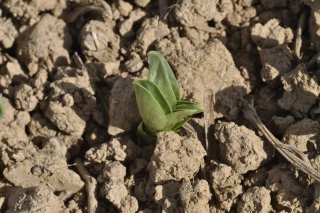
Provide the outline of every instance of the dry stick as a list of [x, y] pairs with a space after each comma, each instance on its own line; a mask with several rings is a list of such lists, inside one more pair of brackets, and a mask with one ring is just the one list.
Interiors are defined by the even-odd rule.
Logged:
[[77, 52], [75, 52], [72, 57], [77, 67], [82, 70], [86, 70], [86, 66], [85, 65], [80, 57]]
[[76, 158], [75, 160], [76, 166], [77, 169], [80, 174], [80, 175], [84, 180], [86, 184], [86, 187], [88, 199], [88, 204], [87, 202], [88, 208], [88, 213], [95, 213], [97, 208], [98, 204], [96, 197], [97, 182], [96, 179], [91, 176], [88, 171], [83, 164], [82, 160], [80, 158]]
[[294, 44], [294, 55], [298, 63], [300, 61], [301, 57], [300, 51], [302, 44], [302, 34], [305, 27], [307, 16], [307, 10], [305, 9], [301, 14], [299, 18], [298, 27], [297, 27], [295, 43]]
[[273, 136], [271, 132], [267, 129], [261, 121], [256, 112], [252, 104], [249, 104], [248, 102], [241, 98], [242, 104], [242, 111], [244, 115], [244, 117], [248, 120], [261, 132], [262, 132], [265, 137], [274, 147], [278, 152], [282, 155], [293, 165], [298, 169], [317, 180], [319, 183], [320, 181], [320, 173], [313, 168], [310, 163], [308, 158], [305, 155], [305, 154], [300, 151], [296, 148], [288, 144], [282, 144], [278, 139]]
[[209, 155], [208, 150], [209, 152], [209, 144], [208, 135], [210, 126], [214, 123], [213, 109], [214, 101], [214, 97], [213, 92], [211, 89], [207, 89], [204, 94], [204, 121], [205, 131], [206, 149], [207, 155]]
[[106, 13], [109, 13], [107, 14], [111, 17], [113, 17], [112, 9], [111, 8], [109, 4], [104, 0], [96, 0], [100, 5], [101, 3], [101, 5], [104, 9]]

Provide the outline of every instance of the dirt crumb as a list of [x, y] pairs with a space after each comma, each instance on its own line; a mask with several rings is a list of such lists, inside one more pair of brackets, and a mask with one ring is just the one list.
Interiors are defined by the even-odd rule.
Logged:
[[10, 100], [5, 97], [2, 97], [2, 104], [4, 112], [6, 112], [0, 123], [0, 146], [2, 151], [8, 149], [12, 151], [15, 150], [23, 149], [27, 147], [33, 147], [29, 140], [25, 130], [26, 125], [30, 122], [30, 116], [28, 112], [24, 111], [19, 111], [14, 108], [11, 103]]
[[133, 127], [138, 125], [141, 120], [141, 116], [140, 116], [137, 104], [133, 86], [133, 79], [129, 77], [125, 78], [119, 78], [115, 83], [111, 91], [111, 95], [109, 99], [109, 113], [110, 119], [108, 129], [108, 133], [112, 135], [116, 135], [120, 133], [129, 131]]
[[[237, 174], [231, 167], [224, 164], [213, 162], [211, 164], [210, 176], [211, 180], [211, 186], [213, 190], [215, 196], [218, 202], [218, 206], [220, 210], [226, 211], [230, 211], [231, 207], [238, 199], [237, 197], [244, 192], [243, 185], [242, 187], [241, 182], [243, 179], [242, 175]], [[219, 212], [219, 209], [218, 211], [215, 212]]]
[[281, 211], [292, 212], [304, 212], [304, 209], [312, 203], [313, 195], [311, 186], [299, 181], [299, 176], [298, 171], [294, 169], [289, 165], [280, 164], [273, 167], [268, 173], [268, 177], [266, 181], [266, 188], [272, 192], [272, 198], [275, 202], [274, 208], [277, 212]]
[[139, 53], [141, 57], [145, 57], [145, 56], [150, 45], [156, 41], [156, 40], [164, 37], [168, 35], [170, 32], [169, 28], [159, 20], [159, 16], [154, 16], [156, 17], [148, 18], [144, 19], [139, 30], [137, 31], [136, 35], [136, 39], [133, 44], [131, 48], [134, 51]]
[[47, 101], [42, 108], [46, 116], [52, 123], [56, 125], [58, 129], [68, 134], [80, 137], [83, 133], [86, 125], [86, 121], [88, 121], [92, 112], [96, 110], [96, 100], [94, 96], [95, 93], [89, 76], [87, 71], [68, 67], [59, 67], [53, 81], [50, 85], [50, 92]]
[[172, 132], [160, 132], [158, 136], [156, 146], [153, 154], [147, 168], [150, 173], [150, 177], [154, 183], [159, 184], [170, 181], [179, 181], [183, 178], [187, 179], [191, 179], [199, 170], [201, 162], [206, 153], [200, 141], [194, 136], [187, 138], [183, 138], [176, 133]]
[[245, 213], [249, 212], [254, 213], [268, 213], [272, 210], [271, 201], [270, 190], [269, 190], [264, 187], [250, 187], [241, 197], [241, 199], [238, 205], [237, 209], [239, 213]]
[[[11, 19], [9, 18], [4, 18], [0, 17], [0, 27], [1, 25], [0, 36], [0, 41], [1, 47], [6, 49], [11, 48], [15, 40], [18, 36], [18, 32], [13, 24]], [[0, 9], [0, 16], [1, 16], [2, 11]]]
[[41, 17], [40, 21], [20, 34], [17, 40], [17, 55], [19, 60], [27, 66], [30, 77], [31, 76], [37, 73], [40, 65], [46, 68], [50, 73], [54, 67], [61, 66], [67, 66], [70, 62], [69, 51], [71, 51], [72, 39], [69, 33], [66, 24], [62, 20], [55, 17], [49, 14], [46, 14]]
[[251, 38], [254, 43], [258, 46], [262, 48], [268, 48], [276, 46], [282, 44], [287, 43], [291, 43], [293, 39], [293, 33], [291, 29], [292, 28], [284, 28], [280, 26], [280, 21], [276, 19], [272, 19], [269, 21], [264, 25], [263, 25], [259, 23], [255, 24], [251, 31]]
[[128, 18], [119, 24], [119, 27], [118, 27], [120, 35], [126, 38], [129, 38], [134, 36], [135, 34], [132, 28], [134, 23], [136, 23], [146, 16], [146, 12], [140, 9], [141, 8], [134, 9], [136, 10], [131, 11], [129, 18]]
[[[38, 100], [32, 87], [27, 84], [21, 84], [15, 91], [15, 104], [17, 108], [17, 109], [24, 110], [29, 112], [34, 110], [36, 107], [38, 103]], [[42, 96], [43, 98], [43, 95]]]
[[192, 184], [190, 180], [184, 180], [180, 186], [180, 195], [184, 212], [189, 213], [209, 213], [209, 205], [208, 203], [212, 196], [210, 192], [209, 183], [205, 180], [197, 180], [193, 183]]
[[102, 183], [108, 181], [113, 181], [122, 180], [126, 175], [126, 167], [123, 166], [120, 162], [116, 161], [107, 161], [102, 171], [102, 172], [97, 179], [98, 181], [98, 182]]
[[81, 47], [84, 54], [89, 61], [97, 61], [105, 63], [118, 61], [117, 60], [119, 56], [120, 42], [120, 37], [114, 32], [115, 24], [114, 22], [110, 22], [106, 23], [99, 21], [95, 20], [91, 20], [83, 27], [80, 33], [80, 37]]
[[292, 68], [292, 66], [291, 62], [293, 58], [292, 57], [291, 52], [288, 46], [284, 44], [267, 49], [262, 49], [259, 51], [261, 63], [262, 64], [261, 77], [263, 81], [269, 85], [269, 86], [274, 87], [281, 85], [281, 81], [280, 77], [284, 74], [290, 72]]
[[19, 84], [26, 83], [28, 79], [28, 77], [24, 72], [21, 67], [19, 63], [15, 58], [11, 58], [10, 61], [7, 62], [1, 66], [0, 71], [0, 86], [4, 88], [8, 88], [10, 84]]
[[86, 153], [86, 159], [90, 162], [100, 163], [104, 162], [108, 160], [127, 161], [131, 161], [135, 159], [141, 152], [140, 147], [137, 146], [129, 137], [125, 136], [121, 136], [117, 137], [113, 137], [109, 142], [105, 143], [104, 143], [98, 147], [93, 148], [89, 149]]
[[144, 65], [143, 62], [140, 57], [139, 54], [135, 53], [136, 52], [131, 52], [130, 57], [130, 59], [126, 61], [124, 65], [126, 69], [129, 73], [133, 73], [137, 72], [142, 69]]
[[62, 211], [62, 207], [64, 206], [63, 202], [57, 197], [49, 187], [40, 186], [38, 187], [33, 187], [22, 189], [24, 188], [16, 188], [12, 190], [8, 200], [8, 209], [5, 213], [28, 213], [32, 212], [33, 213], [54, 213]]
[[117, 0], [116, 5], [117, 8], [121, 15], [122, 16], [126, 17], [129, 16], [130, 12], [133, 10], [133, 6], [128, 2], [121, 0]]
[[215, 136], [219, 141], [220, 153], [220, 157], [224, 160], [227, 165], [231, 166], [234, 170], [240, 174], [244, 174], [251, 170], [255, 170], [263, 165], [273, 157], [274, 151], [273, 147], [256, 135], [254, 131], [248, 129], [244, 126], [238, 126], [232, 122], [224, 122], [216, 125]]
[[304, 65], [299, 65], [298, 67], [290, 72], [283, 75], [282, 78], [283, 87], [285, 91], [281, 100], [280, 98], [278, 101], [279, 106], [287, 110], [291, 110], [305, 114], [309, 111], [309, 110], [316, 102], [320, 92], [320, 88], [315, 78], [315, 76], [311, 77], [308, 73]]
[[135, 213], [138, 209], [138, 203], [137, 199], [129, 194], [129, 192], [124, 183], [124, 178], [126, 174], [126, 169], [120, 162], [114, 161], [116, 162], [106, 162], [105, 166], [102, 173], [98, 178], [98, 182], [104, 183], [100, 190], [101, 195], [111, 202], [114, 206], [118, 208], [121, 213]]
[[302, 152], [313, 151], [307, 148], [311, 146], [312, 146], [314, 151], [318, 146], [317, 137], [320, 133], [320, 126], [318, 122], [307, 118], [304, 119], [288, 127], [283, 137], [282, 142], [288, 144], [289, 144], [295, 147]]

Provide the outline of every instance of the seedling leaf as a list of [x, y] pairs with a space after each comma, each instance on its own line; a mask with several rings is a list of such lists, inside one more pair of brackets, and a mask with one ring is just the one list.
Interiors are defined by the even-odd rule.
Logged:
[[133, 82], [136, 95], [137, 102], [140, 114], [146, 126], [151, 129], [155, 130], [159, 130], [165, 127], [166, 123], [165, 111], [171, 111], [163, 96], [158, 88], [151, 82], [147, 80], [137, 80]]
[[167, 62], [161, 54], [155, 51], [152, 51], [148, 53], [149, 70], [148, 79], [149, 80], [156, 84], [163, 93], [170, 106], [172, 106], [176, 105], [177, 101], [180, 100], [179, 87], [178, 83], [172, 71], [172, 70]]

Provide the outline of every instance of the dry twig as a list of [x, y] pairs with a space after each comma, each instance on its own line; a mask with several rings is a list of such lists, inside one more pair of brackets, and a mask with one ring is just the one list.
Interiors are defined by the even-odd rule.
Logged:
[[88, 204], [88, 213], [95, 213], [97, 208], [98, 203], [96, 197], [97, 183], [96, 179], [91, 176], [88, 171], [83, 164], [82, 160], [79, 158], [77, 158], [75, 159], [76, 167], [80, 175], [84, 180], [86, 184], [86, 187], [88, 199], [87, 198]]
[[258, 116], [253, 106], [253, 104], [250, 104], [242, 98], [241, 97], [242, 105], [242, 111], [244, 115], [244, 117], [252, 123], [265, 137], [283, 157], [284, 157], [293, 165], [299, 170], [303, 172], [317, 180], [319, 183], [320, 181], [320, 173], [314, 169], [311, 165], [309, 160], [304, 153], [303, 153], [296, 148], [288, 144], [284, 144], [279, 141], [278, 139], [273, 136], [271, 132], [267, 129]]
[[209, 141], [208, 136], [210, 127], [214, 124], [213, 108], [214, 102], [214, 97], [213, 92], [211, 89], [207, 89], [205, 92], [204, 97], [204, 121], [205, 131], [206, 147], [207, 155], [209, 155], [208, 150], [209, 152]]
[[300, 51], [302, 44], [302, 34], [306, 24], [307, 16], [308, 13], [306, 9], [301, 13], [301, 14], [299, 18], [298, 27], [297, 27], [295, 43], [294, 44], [294, 55], [297, 61], [298, 63], [302, 57]]

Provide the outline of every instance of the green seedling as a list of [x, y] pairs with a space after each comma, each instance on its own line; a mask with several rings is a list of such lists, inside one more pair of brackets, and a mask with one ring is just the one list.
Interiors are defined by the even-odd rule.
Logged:
[[163, 131], [179, 131], [180, 127], [190, 120], [190, 116], [204, 111], [203, 107], [198, 104], [193, 102], [183, 101], [180, 100], [180, 92], [178, 83], [169, 65], [162, 55], [154, 50], [148, 53], [149, 72], [147, 80], [136, 80], [133, 82], [138, 106], [140, 114], [143, 120], [138, 127], [138, 133], [146, 142], [155, 142], [157, 133]]
[[3, 116], [4, 112], [3, 113], [2, 100], [2, 94], [0, 94], [0, 120]]

